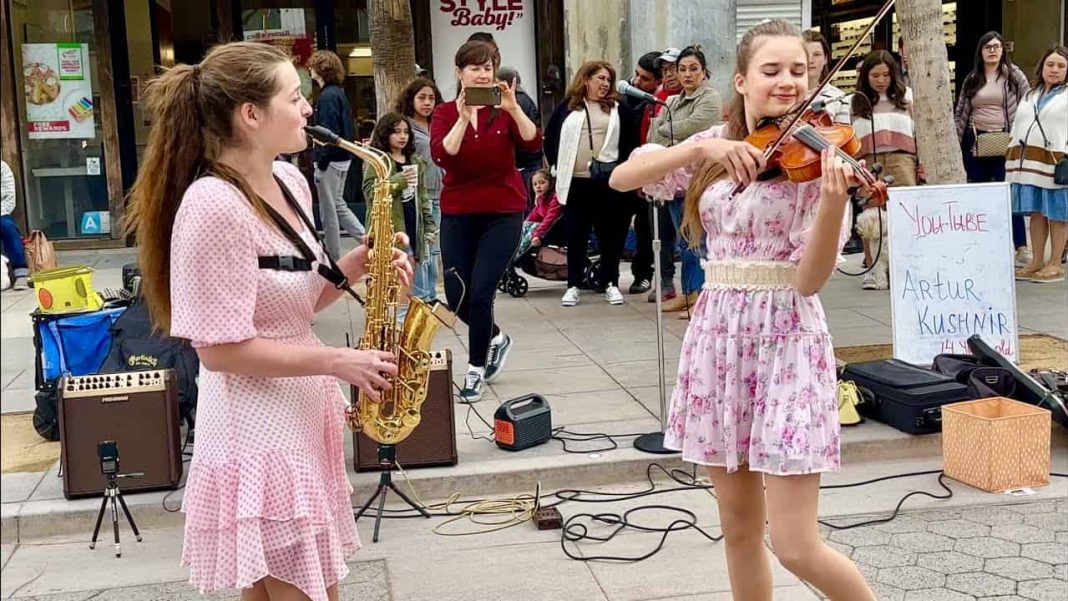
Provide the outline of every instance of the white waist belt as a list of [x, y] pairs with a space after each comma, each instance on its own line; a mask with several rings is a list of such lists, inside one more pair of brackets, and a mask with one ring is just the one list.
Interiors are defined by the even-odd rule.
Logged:
[[749, 261], [717, 262], [701, 260], [705, 275], [704, 289], [732, 289], [755, 290], [788, 289], [794, 287], [796, 267], [793, 263], [774, 261]]

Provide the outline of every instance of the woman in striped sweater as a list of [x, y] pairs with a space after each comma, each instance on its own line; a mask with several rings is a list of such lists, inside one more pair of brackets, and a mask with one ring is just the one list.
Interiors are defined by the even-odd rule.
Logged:
[[[1012, 140], [1007, 155], [1007, 181], [1011, 182], [1013, 212], [1030, 216], [1032, 259], [1029, 265], [1017, 270], [1017, 278], [1043, 283], [1064, 281], [1066, 272], [1060, 262], [1068, 237], [1068, 185], [1055, 179], [1055, 166], [1068, 158], [1068, 89], [1065, 84], [1068, 70], [1068, 48], [1058, 46], [1048, 51], [1038, 66], [1036, 82], [1020, 103], [1012, 127]], [[1049, 262], [1044, 259], [1047, 236], [1052, 246]]]
[[[862, 152], [869, 164], [878, 163], [882, 165], [884, 174], [893, 177], [892, 185], [915, 186], [919, 181], [920, 168], [917, 156], [914, 121], [912, 115], [912, 91], [905, 85], [898, 63], [888, 51], [878, 50], [867, 55], [859, 70], [856, 92], [852, 95], [851, 108], [854, 129], [862, 147]], [[873, 252], [879, 256], [875, 266], [865, 277], [861, 286], [867, 290], [889, 290], [889, 251], [885, 243], [886, 219], [885, 209], [869, 207], [858, 217], [857, 230], [864, 242], [866, 265], [873, 265]]]

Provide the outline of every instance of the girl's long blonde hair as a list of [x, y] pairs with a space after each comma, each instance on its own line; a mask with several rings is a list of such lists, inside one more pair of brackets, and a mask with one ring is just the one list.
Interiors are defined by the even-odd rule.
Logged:
[[[700, 243], [704, 234], [700, 216], [700, 199], [706, 189], [718, 180], [728, 175], [722, 164], [712, 161], [704, 161], [697, 169], [685, 196], [684, 215], [680, 230], [683, 236], [691, 246], [696, 248]], [[804, 49], [804, 40], [799, 29], [790, 22], [780, 19], [766, 21], [748, 30], [738, 45], [735, 74], [746, 75], [752, 54], [759, 46], [759, 38], [780, 36], [797, 38], [800, 45]], [[743, 97], [735, 91], [731, 96], [728, 106], [728, 118], [724, 126], [723, 137], [730, 140], [743, 140], [749, 135]]]

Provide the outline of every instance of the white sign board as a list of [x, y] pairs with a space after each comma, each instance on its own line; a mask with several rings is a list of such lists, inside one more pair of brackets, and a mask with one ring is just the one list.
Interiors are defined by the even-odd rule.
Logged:
[[487, 32], [492, 34], [502, 56], [502, 66], [511, 66], [518, 70], [523, 87], [534, 101], [538, 102], [537, 84], [534, 0], [431, 0], [431, 28], [434, 62], [433, 68], [435, 80], [446, 102], [454, 99], [457, 92], [454, 61], [456, 52], [474, 32]]
[[936, 355], [943, 353], [970, 354], [966, 339], [976, 334], [1010, 360], [1018, 362], [1018, 338], [1009, 185], [1003, 183], [890, 188], [888, 206], [890, 263], [894, 357], [916, 364], [930, 364]]

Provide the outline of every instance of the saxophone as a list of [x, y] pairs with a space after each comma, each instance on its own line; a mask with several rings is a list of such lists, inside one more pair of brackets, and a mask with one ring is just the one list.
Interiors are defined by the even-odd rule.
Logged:
[[[398, 369], [397, 376], [385, 376], [392, 386], [390, 390], [380, 391], [381, 401], [372, 400], [359, 390], [357, 402], [346, 411], [346, 422], [351, 430], [362, 432], [380, 444], [395, 445], [408, 437], [421, 421], [421, 407], [426, 397], [431, 363], [430, 345], [440, 324], [452, 329], [456, 318], [443, 304], [436, 302], [429, 303], [414, 297], [408, 298], [408, 309], [403, 325], [397, 326], [397, 309], [405, 294], [392, 263], [392, 245], [395, 233], [392, 222], [392, 196], [390, 192], [389, 176], [392, 160], [387, 154], [366, 144], [344, 140], [326, 128], [314, 126], [304, 128], [316, 144], [333, 144], [360, 158], [374, 169], [378, 179], [368, 210], [368, 238], [371, 249], [366, 272], [368, 277], [365, 304], [366, 316], [364, 333], [359, 342], [359, 349], [387, 351], [395, 356]], [[377, 244], [386, 245], [379, 249], [373, 248]]]

